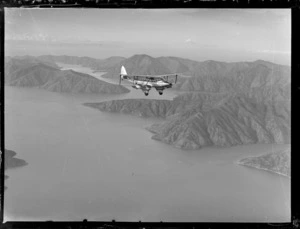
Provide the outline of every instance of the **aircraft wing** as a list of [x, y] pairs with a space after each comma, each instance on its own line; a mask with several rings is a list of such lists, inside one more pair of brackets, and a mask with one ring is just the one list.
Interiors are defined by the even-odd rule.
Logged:
[[143, 78], [141, 77], [150, 78], [161, 78], [171, 76], [176, 76], [179, 74], [166, 74], [162, 75], [126, 75], [130, 77], [135, 77], [139, 78], [139, 77]]
[[167, 74], [163, 75], [126, 75], [127, 78], [137, 80], [143, 80], [147, 81], [148, 80], [161, 79], [167, 81], [169, 80], [169, 77], [175, 77], [175, 83], [177, 82], [177, 78], [178, 74]]

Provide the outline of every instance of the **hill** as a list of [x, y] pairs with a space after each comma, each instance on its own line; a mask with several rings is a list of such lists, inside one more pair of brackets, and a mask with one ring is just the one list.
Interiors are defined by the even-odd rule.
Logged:
[[30, 87], [41, 86], [56, 75], [59, 74], [60, 70], [51, 66], [48, 65], [41, 62], [33, 63], [27, 63], [27, 60], [23, 60], [20, 65], [12, 65], [12, 69], [15, 69], [12, 71], [8, 71], [6, 75], [5, 76], [5, 83], [6, 85], [15, 86]]
[[166, 118], [171, 115], [182, 112], [187, 109], [192, 108], [196, 106], [200, 108], [207, 109], [220, 99], [224, 97], [224, 94], [195, 93], [185, 93], [185, 94], [178, 96], [171, 101], [169, 100], [163, 100], [141, 99], [134, 99], [114, 100], [96, 103], [84, 103], [83, 105], [97, 109], [101, 111], [108, 112], [114, 112], [118, 113], [129, 114], [141, 117], [153, 117]]
[[42, 64], [56, 69], [60, 69], [59, 68], [54, 62], [45, 61], [41, 60], [38, 58], [30, 56], [25, 56], [17, 57], [19, 56], [15, 57], [5, 57], [5, 78], [9, 78], [11, 74], [14, 74], [15, 72], [25, 68], [30, 68], [28, 67], [34, 66], [38, 64]]
[[156, 117], [165, 118], [164, 122], [159, 124], [155, 124], [146, 129], [154, 133], [152, 138], [172, 145], [179, 148], [186, 149], [198, 149], [205, 146], [230, 146], [243, 144], [266, 143], [290, 143], [290, 130], [291, 126], [289, 101], [273, 101], [267, 97], [262, 100], [258, 100], [255, 98], [250, 98], [243, 94], [200, 93], [195, 92], [193, 93], [186, 93], [175, 98], [171, 101], [139, 99], [119, 100], [108, 101], [99, 103], [90, 103], [85, 105], [102, 111], [126, 113], [144, 117]]
[[268, 171], [272, 172], [289, 177], [291, 177], [291, 150], [290, 148], [285, 150], [266, 154], [260, 156], [241, 159], [238, 163], [238, 164]]
[[106, 74], [102, 76], [108, 78], [113, 78], [117, 76], [119, 76], [121, 67], [122, 65], [126, 67], [126, 70], [128, 74], [141, 74], [148, 75], [155, 74], [165, 74], [172, 73], [169, 69], [156, 58], [154, 58], [150, 56], [142, 54], [143, 55], [135, 55], [129, 58], [123, 60], [119, 63], [114, 66], [114, 68], [108, 70]]
[[117, 94], [128, 93], [129, 91], [128, 89], [122, 86], [108, 83], [97, 79], [92, 76], [85, 74], [80, 73], [70, 70], [66, 70], [64, 71], [60, 71], [58, 75], [45, 83], [40, 87], [50, 91], [56, 92], [77, 93], [102, 93]]
[[6, 85], [22, 87], [36, 87], [55, 92], [78, 93], [110, 93], [117, 94], [126, 93], [130, 91], [123, 86], [111, 84], [97, 79], [95, 77], [70, 70], [61, 70], [55, 67], [55, 64], [47, 64], [50, 62], [36, 60], [32, 62], [31, 58], [26, 58], [22, 59], [12, 59], [7, 62], [6, 66], [5, 83]]
[[230, 64], [210, 62], [203, 66], [202, 71], [196, 72], [197, 75], [189, 78], [182, 79], [173, 88], [184, 91], [194, 91], [217, 92], [243, 92], [258, 88], [263, 88], [274, 87], [281, 88], [291, 84], [291, 72], [289, 67], [274, 64], [267, 62], [256, 61], [249, 63], [230, 63]]
[[291, 125], [289, 104], [285, 102], [268, 103], [267, 101], [258, 103], [254, 100], [241, 95], [231, 95], [227, 97], [206, 105], [201, 102], [197, 105], [168, 117], [162, 124], [155, 124], [147, 129], [154, 133], [152, 138], [175, 146], [184, 149], [198, 149], [204, 146], [230, 146], [243, 144], [266, 143], [290, 143], [290, 131]]

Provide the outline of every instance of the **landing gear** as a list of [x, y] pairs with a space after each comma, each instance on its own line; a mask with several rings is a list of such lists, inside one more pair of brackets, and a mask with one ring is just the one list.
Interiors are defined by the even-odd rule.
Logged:
[[166, 87], [156, 87], [156, 89], [160, 96], [161, 95], [162, 95], [165, 88]]
[[148, 96], [150, 94], [148, 93], [150, 92], [146, 91], [144, 92], [145, 96]]

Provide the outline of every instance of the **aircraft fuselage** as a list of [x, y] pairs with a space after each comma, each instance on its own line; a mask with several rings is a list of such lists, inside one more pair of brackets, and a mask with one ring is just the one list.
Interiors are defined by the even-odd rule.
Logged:
[[[172, 83], [168, 82], [168, 77], [172, 75], [151, 76], [145, 75], [128, 75], [124, 66], [121, 67], [120, 79], [119, 84], [121, 83], [121, 80], [125, 79], [133, 84], [132, 87], [136, 89], [140, 89], [146, 94], [144, 95], [148, 95], [151, 88], [155, 88], [161, 96], [163, 94], [163, 90], [167, 88], [171, 88], [172, 87]], [[174, 74], [173, 73], [173, 77], [175, 75], [176, 78], [175, 82], [176, 84], [177, 76], [178, 75]]]

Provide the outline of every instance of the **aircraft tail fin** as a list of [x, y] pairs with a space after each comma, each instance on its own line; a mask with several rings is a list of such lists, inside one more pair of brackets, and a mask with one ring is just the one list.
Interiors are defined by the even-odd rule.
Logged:
[[123, 76], [126, 76], [127, 74], [126, 70], [124, 66], [122, 66], [121, 69], [120, 75], [119, 84], [121, 84], [121, 80], [123, 80]]
[[121, 69], [121, 71], [120, 75], [127, 75], [127, 74], [126, 70], [124, 66], [122, 66]]

